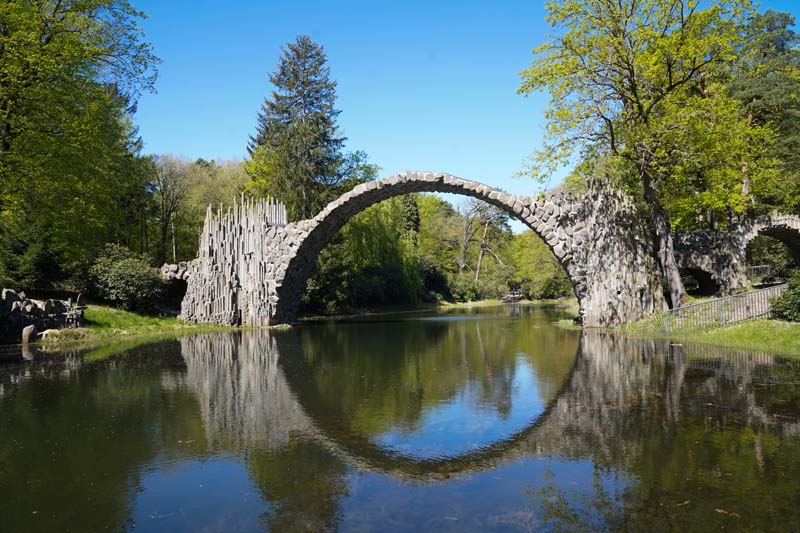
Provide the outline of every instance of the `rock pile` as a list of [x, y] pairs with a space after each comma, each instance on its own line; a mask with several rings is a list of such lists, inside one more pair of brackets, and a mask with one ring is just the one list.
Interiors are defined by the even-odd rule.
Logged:
[[78, 295], [76, 301], [69, 300], [65, 301], [56, 299], [36, 300], [27, 298], [25, 293], [5, 288], [0, 293], [0, 342], [7, 343], [19, 342], [23, 340], [23, 330], [25, 330], [28, 340], [32, 340], [32, 332], [50, 329], [76, 328], [83, 326], [85, 305], [82, 295]]
[[163, 280], [167, 281], [178, 280], [188, 281], [190, 274], [189, 266], [187, 262], [183, 261], [176, 264], [171, 264], [165, 263], [160, 269], [160, 274]]

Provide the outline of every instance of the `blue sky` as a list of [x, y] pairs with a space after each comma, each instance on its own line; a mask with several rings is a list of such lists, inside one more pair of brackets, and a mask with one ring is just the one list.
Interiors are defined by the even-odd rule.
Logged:
[[[270, 89], [266, 75], [276, 67], [281, 47], [303, 32], [326, 47], [332, 76], [338, 83], [338, 107], [342, 110], [339, 123], [348, 140], [348, 150], [365, 150], [384, 176], [403, 170], [441, 171], [484, 182], [518, 194], [531, 194], [537, 185], [530, 179], [513, 177], [522, 167], [525, 156], [540, 143], [546, 94], [525, 98], [516, 94], [520, 72], [531, 60], [531, 49], [541, 42], [548, 30], [543, 1], [465, 2], [368, 2], [216, 0], [135, 0], [136, 6], [150, 15], [143, 28], [161, 60], [156, 93], [142, 96], [136, 119], [148, 153], [174, 153], [193, 158], [244, 158], [248, 137], [254, 130], [258, 108]], [[800, 14], [798, 6], [791, 0], [762, 1], [762, 6]]]

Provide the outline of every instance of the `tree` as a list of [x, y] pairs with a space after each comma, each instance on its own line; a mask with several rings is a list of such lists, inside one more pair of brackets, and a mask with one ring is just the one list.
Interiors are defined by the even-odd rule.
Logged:
[[317, 213], [332, 197], [340, 192], [339, 186], [347, 179], [345, 160], [342, 149], [345, 138], [341, 136], [336, 122], [339, 112], [335, 107], [336, 82], [331, 80], [325, 52], [322, 46], [314, 42], [308, 36], [302, 35], [283, 49], [277, 70], [268, 76], [275, 89], [270, 98], [266, 99], [258, 116], [257, 129], [249, 144], [250, 159], [247, 168], [252, 178], [250, 189], [254, 193], [272, 195], [285, 204], [289, 218], [293, 220], [309, 218]]
[[181, 206], [188, 191], [190, 163], [170, 155], [163, 155], [156, 158], [155, 172], [151, 186], [155, 198], [157, 218], [160, 230], [160, 244], [158, 260], [163, 263], [167, 258], [168, 242], [170, 230], [172, 235], [172, 261], [177, 261], [175, 229], [175, 216]]
[[[731, 79], [727, 86], [729, 94], [743, 105], [749, 123], [755, 126], [772, 126], [777, 134], [771, 151], [780, 175], [780, 186], [770, 188], [753, 197], [753, 201], [761, 204], [762, 211], [777, 207], [785, 211], [796, 212], [800, 209], [800, 52], [798, 48], [800, 37], [790, 28], [796, 23], [790, 14], [768, 10], [763, 13], [756, 13], [744, 28], [744, 43], [739, 52], [739, 59], [734, 63]], [[750, 190], [750, 183], [744, 183], [745, 188]]]
[[572, 283], [556, 258], [541, 238], [531, 230], [526, 230], [522, 233], [515, 235], [506, 248], [505, 253], [514, 271], [512, 281], [513, 285], [522, 290], [529, 299], [542, 299], [557, 298], [571, 294], [572, 290]]
[[[156, 59], [137, 26], [143, 15], [127, 2], [116, 0], [89, 0], [81, 2], [46, 0], [14, 0], [0, 3], [0, 251], [0, 275], [20, 283], [24, 278], [35, 285], [50, 284], [108, 240], [125, 239], [137, 203], [127, 201], [134, 190], [142, 191], [145, 171], [137, 133], [131, 120], [137, 94], [154, 86]], [[22, 272], [15, 265], [15, 257], [36, 256], [38, 264], [58, 265], [58, 271]]]
[[[735, 59], [746, 17], [753, 11], [748, 0], [692, 0], [567, 0], [547, 2], [548, 22], [560, 31], [537, 49], [531, 66], [522, 73], [521, 93], [527, 94], [546, 89], [550, 96], [546, 145], [533, 155], [532, 173], [547, 176], [558, 166], [578, 157], [588, 163], [588, 174], [601, 169], [609, 179], [641, 196], [648, 208], [656, 240], [654, 253], [669, 289], [672, 306], [682, 305], [685, 295], [674, 256], [669, 213], [664, 204], [664, 193], [674, 188], [673, 172], [688, 161], [682, 157], [683, 143], [698, 140], [699, 122], [724, 117], [726, 131], [742, 131], [749, 127], [744, 113], [718, 112], [730, 105], [722, 91], [711, 94], [709, 87], [721, 74], [721, 67]], [[730, 175], [730, 169], [747, 167], [752, 152], [741, 146], [723, 149], [725, 175]], [[738, 143], [750, 142], [746, 134], [733, 136]], [[696, 168], [682, 176], [699, 174]]]

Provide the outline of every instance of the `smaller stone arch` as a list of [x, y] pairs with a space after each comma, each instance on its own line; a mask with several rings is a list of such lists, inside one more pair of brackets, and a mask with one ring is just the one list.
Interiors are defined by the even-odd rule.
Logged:
[[771, 237], [781, 242], [786, 245], [792, 256], [795, 266], [800, 266], [800, 216], [794, 215], [785, 215], [775, 214], [770, 216], [756, 219], [750, 223], [743, 226], [741, 232], [742, 249], [745, 250], [752, 240], [759, 236], [764, 236]]
[[676, 232], [674, 242], [676, 257], [679, 268], [689, 271], [700, 271], [709, 276], [713, 282], [719, 284], [721, 294], [730, 294], [751, 288], [746, 273], [746, 251], [749, 244], [760, 235], [773, 237], [787, 245], [792, 255], [796, 265], [800, 265], [800, 216], [794, 215], [773, 214], [769, 216], [747, 220], [729, 230], [700, 230]]

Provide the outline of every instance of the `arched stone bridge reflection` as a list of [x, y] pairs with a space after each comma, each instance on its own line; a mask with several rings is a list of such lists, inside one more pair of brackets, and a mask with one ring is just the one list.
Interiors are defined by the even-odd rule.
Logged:
[[[584, 458], [589, 452], [597, 463], [615, 464], [622, 457], [633, 457], [643, 446], [648, 433], [641, 430], [658, 420], [674, 422], [691, 412], [693, 405], [706, 407], [716, 401], [725, 380], [734, 379], [741, 383], [757, 379], [780, 379], [769, 374], [773, 357], [703, 348], [688, 350], [664, 342], [617, 338], [601, 332], [583, 332], [572, 367], [558, 390], [541, 413], [508, 437], [455, 456], [420, 458], [384, 448], [367, 437], [355, 435], [323, 410], [312, 389], [296, 378], [304, 372], [292, 370], [291, 365], [302, 364], [302, 348], [290, 336], [252, 330], [241, 334], [206, 334], [181, 339], [181, 352], [187, 366], [186, 383], [197, 395], [210, 445], [243, 452], [257, 446], [276, 450], [289, 444], [294, 434], [312, 440], [362, 470], [375, 471], [410, 480], [436, 480], [480, 470], [487, 470], [529, 454]], [[758, 404], [751, 392], [740, 398], [726, 398], [725, 413], [741, 412], [751, 426], [787, 435], [800, 435], [800, 424], [788, 422]], [[681, 401], [689, 372], [700, 372], [707, 376], [701, 387], [691, 392], [693, 403], [688, 405]]]

